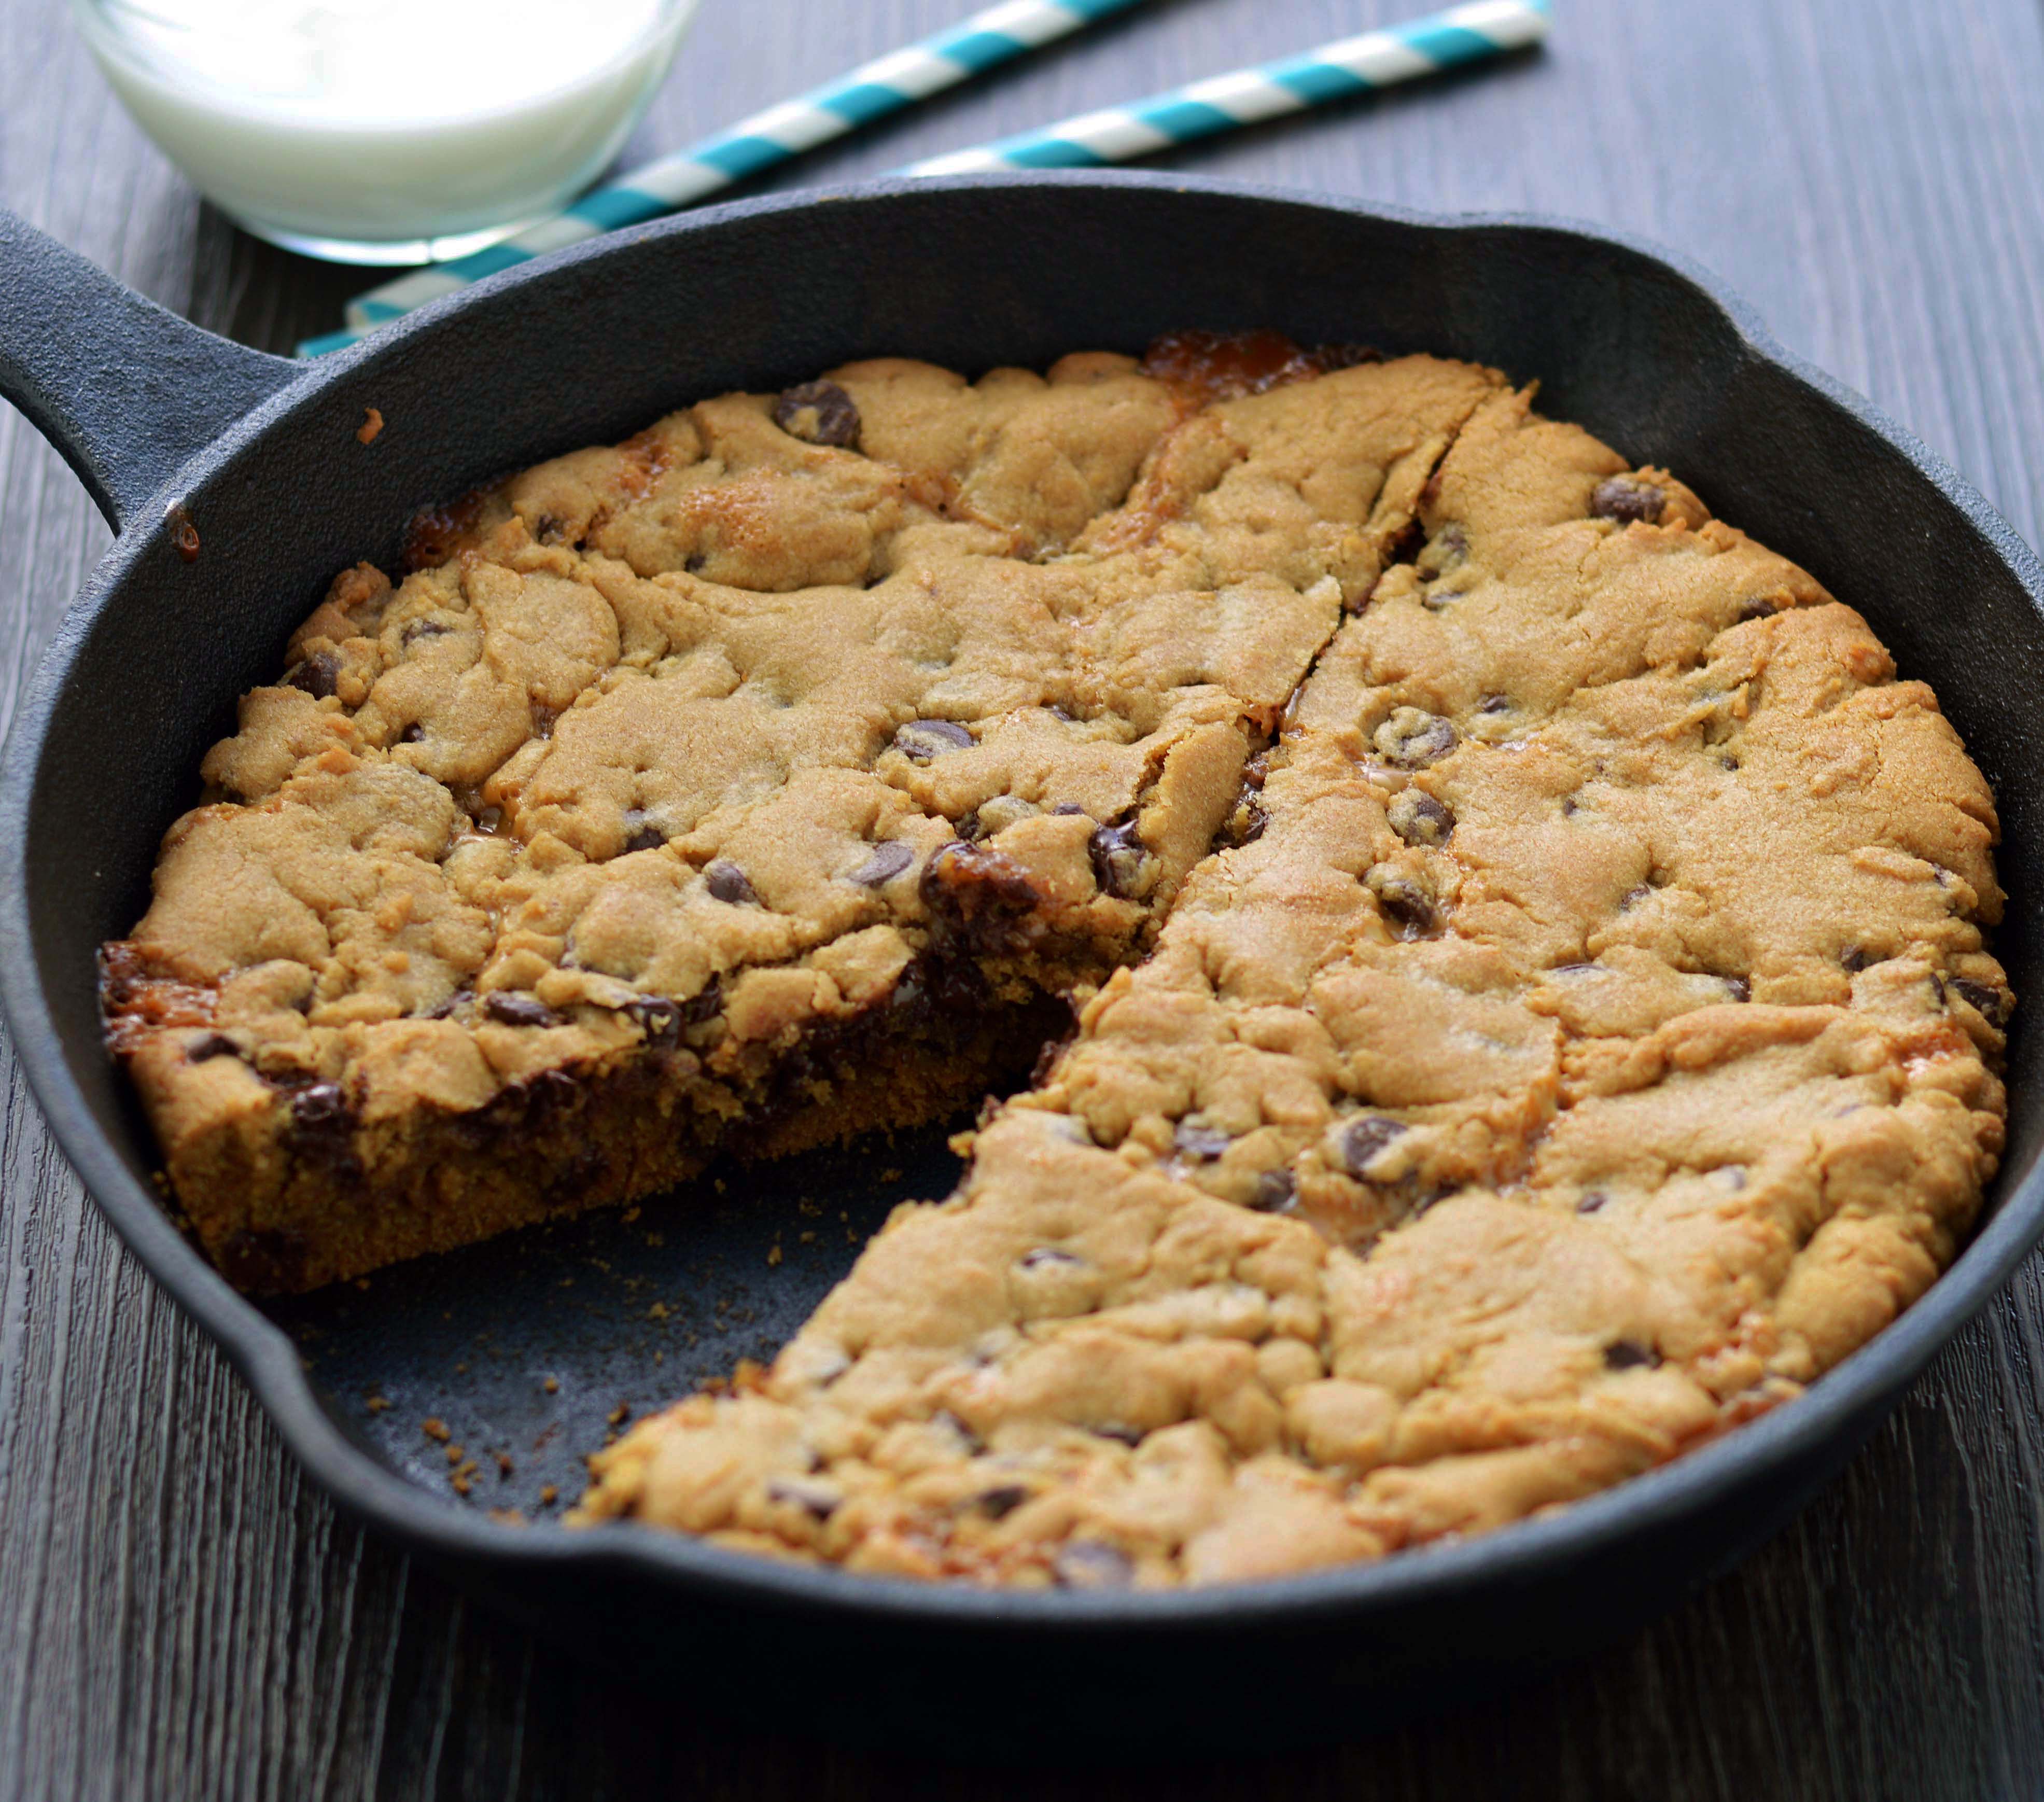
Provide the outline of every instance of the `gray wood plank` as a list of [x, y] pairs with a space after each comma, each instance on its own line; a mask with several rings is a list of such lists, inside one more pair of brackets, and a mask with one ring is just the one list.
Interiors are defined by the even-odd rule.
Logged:
[[[1412, 1799], [1499, 1793], [1561, 1798], [1900, 1798], [2044, 1794], [2044, 1275], [2035, 1262], [1934, 1368], [1865, 1453], [1771, 1546], [1632, 1642], [1493, 1700], [1446, 1698], [1441, 1719], [1348, 1746], [1246, 1764], [1008, 1777], [756, 1736], [592, 1678], [568, 1654], [495, 1621], [344, 1522], [309, 1489], [226, 1365], [128, 1261], [83, 1197], [0, 1049], [0, 1796], [210, 1797], [1081, 1796]], [[1539, 209], [1608, 222], [1654, 237], [1723, 275], [1796, 349], [1868, 393], [1969, 473], [2033, 541], [2044, 514], [2044, 18], [2028, 1], [1565, 0], [1549, 53], [1181, 152], [1174, 166], [1445, 209]], [[360, 279], [256, 244], [200, 203], [114, 105], [54, 0], [0, 0], [0, 199], [169, 305], [266, 348], [328, 327]], [[804, 165], [790, 182], [850, 178], [1398, 17], [1400, 0], [1158, 0], [1137, 13]], [[712, 0], [628, 156], [667, 148], [960, 13], [964, 0], [888, 0], [821, 8], [790, 0]], [[0, 414], [0, 718], [108, 536], [61, 463], [10, 411]]]

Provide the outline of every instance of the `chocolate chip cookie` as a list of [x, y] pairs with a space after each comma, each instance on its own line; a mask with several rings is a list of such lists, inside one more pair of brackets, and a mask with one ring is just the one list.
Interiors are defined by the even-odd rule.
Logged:
[[1814, 579], [1482, 368], [1182, 333], [1140, 362], [1093, 354], [977, 381], [899, 360], [855, 364], [777, 396], [725, 396], [421, 517], [405, 573], [347, 572], [204, 767], [208, 800], [167, 836], [149, 914], [104, 960], [108, 1033], [148, 1103], [180, 1202], [209, 1252], [244, 1285], [290, 1289], [675, 1182], [724, 1151], [756, 1156], [943, 1116], [1061, 1048], [974, 1134], [959, 1192], [898, 1212], [776, 1362], [643, 1421], [595, 1458], [580, 1521], [624, 1518], [855, 1570], [1026, 1586], [1174, 1585], [1275, 1575], [1489, 1527], [1623, 1481], [1792, 1397], [1920, 1294], [1956, 1251], [2000, 1150], [2008, 988], [1982, 936], [1999, 916], [1992, 797], [1931, 695]]

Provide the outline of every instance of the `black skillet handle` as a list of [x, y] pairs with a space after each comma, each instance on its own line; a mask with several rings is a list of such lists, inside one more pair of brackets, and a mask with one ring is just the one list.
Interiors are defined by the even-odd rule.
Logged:
[[65, 457], [117, 531], [198, 451], [302, 372], [300, 364], [248, 349], [194, 326], [131, 290], [11, 213], [0, 210], [0, 396], [13, 402]]

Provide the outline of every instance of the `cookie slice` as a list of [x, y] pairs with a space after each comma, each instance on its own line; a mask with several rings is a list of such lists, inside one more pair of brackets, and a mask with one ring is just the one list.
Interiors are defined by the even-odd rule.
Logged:
[[244, 700], [240, 730], [207, 756], [208, 799], [167, 835], [149, 913], [104, 959], [109, 1040], [133, 1072], [163, 1148], [170, 1183], [209, 1254], [244, 1287], [293, 1290], [675, 1182], [725, 1149], [756, 1156], [945, 1116], [1022, 1074], [1082, 997], [1144, 953], [1347, 604], [1368, 590], [1404, 535], [1440, 448], [1500, 383], [1491, 372], [1422, 359], [1341, 369], [1261, 393], [1147, 371], [1127, 358], [1082, 355], [1039, 375], [999, 370], [976, 382], [902, 361], [858, 364], [778, 397], [730, 395], [673, 416], [619, 447], [574, 453], [421, 519], [398, 582], [369, 567], [347, 572], [294, 639], [284, 678]]
[[958, 1194], [897, 1215], [774, 1366], [649, 1419], [596, 1456], [579, 1520], [630, 1519], [857, 1570], [1023, 1586], [1197, 1584], [1279, 1574], [1489, 1527], [1610, 1485], [1779, 1404], [1887, 1324], [1954, 1256], [2000, 1153], [2006, 986], [1981, 938], [1997, 914], [1992, 797], [1924, 687], [1902, 682], [1862, 620], [1657, 471], [1627, 471], [1606, 447], [1499, 394], [1469, 419], [1420, 496], [1417, 529], [1320, 658], [1277, 744], [1252, 766], [1225, 845], [1193, 872], [1150, 959], [1113, 976], [1083, 1010], [1076, 1042], [979, 1134]]

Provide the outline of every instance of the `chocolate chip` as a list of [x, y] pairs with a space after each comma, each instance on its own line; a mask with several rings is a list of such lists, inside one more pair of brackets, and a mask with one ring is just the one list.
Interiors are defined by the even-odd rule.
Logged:
[[1840, 958], [1841, 966], [1848, 973], [1857, 974], [1865, 970], [1871, 960], [1869, 952], [1862, 947], [1855, 946], [1848, 949]]
[[423, 727], [416, 721], [404, 727], [398, 735], [398, 742], [405, 743], [415, 743], [421, 741], [425, 736]]
[[1249, 1205], [1255, 1212], [1275, 1212], [1287, 1211], [1297, 1197], [1297, 1180], [1289, 1170], [1271, 1170], [1259, 1174]]
[[1435, 897], [1419, 879], [1390, 864], [1374, 866], [1366, 874], [1365, 882], [1383, 915], [1398, 926], [1402, 937], [1411, 939], [1430, 935], [1439, 929], [1439, 916]]
[[971, 747], [976, 743], [968, 728], [951, 720], [919, 719], [909, 722], [897, 729], [893, 740], [894, 746], [914, 763], [925, 765], [936, 758], [954, 751]]
[[1363, 1115], [1354, 1120], [1343, 1132], [1339, 1143], [1343, 1164], [1349, 1174], [1360, 1180], [1368, 1180], [1366, 1172], [1371, 1162], [1393, 1141], [1408, 1130], [1404, 1123], [1379, 1115]]
[[847, 878], [855, 885], [870, 887], [881, 886], [909, 868], [914, 861], [914, 853], [909, 845], [900, 841], [886, 841], [875, 846], [870, 856]]
[[1779, 610], [1777, 601], [1773, 597], [1748, 597], [1740, 603], [1736, 620], [1742, 622], [1773, 617]]
[[238, 1058], [240, 1055], [239, 1047], [233, 1040], [222, 1034], [214, 1033], [207, 1035], [189, 1047], [186, 1053], [186, 1062], [194, 1064], [206, 1062], [223, 1056]]
[[1604, 1358], [1607, 1366], [1612, 1370], [1657, 1366], [1662, 1361], [1657, 1352], [1631, 1339], [1619, 1339], [1604, 1347]]
[[855, 448], [859, 437], [861, 422], [858, 408], [847, 393], [835, 382], [819, 380], [791, 387], [780, 395], [773, 410], [776, 424], [784, 431], [810, 444], [844, 448]]
[[934, 916], [942, 937], [964, 937], [978, 949], [997, 949], [1032, 942], [1042, 895], [1028, 870], [998, 849], [955, 840], [940, 847], [926, 861], [918, 888], [919, 895]]
[[476, 999], [474, 992], [467, 988], [462, 988], [456, 990], [428, 1012], [425, 1017], [431, 1020], [446, 1019]]
[[1443, 803], [1415, 788], [1408, 787], [1394, 797], [1387, 812], [1388, 821], [1395, 834], [1408, 843], [1436, 848], [1447, 843], [1456, 825], [1454, 813]]
[[337, 1083], [317, 1082], [298, 1090], [291, 1097], [290, 1107], [294, 1124], [302, 1129], [317, 1129], [348, 1123], [350, 1112], [343, 1091]]
[[1743, 976], [1735, 975], [1720, 978], [1728, 992], [1731, 1000], [1737, 1003], [1746, 1003], [1750, 1001], [1751, 986], [1750, 979]]
[[1619, 905], [1621, 910], [1629, 910], [1650, 897], [1654, 891], [1650, 885], [1643, 884], [1636, 886], [1620, 897]]
[[291, 1137], [294, 1150], [302, 1159], [343, 1181], [358, 1181], [363, 1172], [352, 1144], [353, 1111], [340, 1085], [330, 1082], [317, 1082], [301, 1088], [290, 1096]]
[[1174, 1130], [1174, 1143], [1178, 1151], [1201, 1161], [1220, 1158], [1233, 1143], [1232, 1136], [1224, 1132], [1196, 1125], [1189, 1121], [1180, 1121]]
[[995, 1521], [1002, 1519], [1029, 1499], [1031, 1491], [1022, 1485], [1005, 1485], [982, 1492], [975, 1500], [975, 1504], [981, 1512]]
[[1624, 522], [1658, 523], [1664, 513], [1669, 498], [1666, 490], [1658, 485], [1631, 475], [1616, 475], [1599, 482], [1590, 499], [1590, 513], [1594, 517]]
[[645, 1043], [651, 1049], [671, 1049], [679, 1043], [683, 1022], [683, 1009], [672, 1000], [659, 997], [639, 997], [628, 1002], [624, 1012], [643, 1029]]
[[1084, 1261], [1077, 1255], [1058, 1247], [1039, 1247], [1027, 1252], [1017, 1261], [1024, 1270], [1033, 1270], [1056, 1266], [1077, 1266]]
[[1376, 728], [1373, 740], [1378, 752], [1386, 761], [1400, 768], [1416, 769], [1427, 767], [1449, 755], [1457, 747], [1459, 737], [1451, 723], [1441, 717], [1414, 707], [1400, 706]]
[[1485, 715], [1494, 716], [1510, 711], [1512, 703], [1508, 696], [1500, 694], [1492, 694], [1484, 696], [1479, 704], [1479, 711]]
[[553, 1027], [560, 1024], [559, 1016], [532, 995], [501, 990], [491, 992], [484, 1000], [484, 1010], [490, 1018], [503, 1024], [516, 1026]]
[[750, 880], [736, 864], [720, 858], [711, 862], [704, 870], [705, 886], [713, 899], [731, 905], [757, 905], [759, 898]]
[[1133, 1581], [1133, 1561], [1117, 1548], [1098, 1541], [1072, 1541], [1060, 1548], [1053, 1561], [1053, 1577], [1058, 1586], [1088, 1589], [1125, 1588]]
[[1099, 826], [1089, 838], [1088, 853], [1101, 890], [1107, 895], [1125, 897], [1135, 895], [1139, 886], [1146, 853], [1134, 820]]
[[1586, 1192], [1577, 1203], [1577, 1210], [1579, 1213], [1588, 1214], [1596, 1212], [1608, 1205], [1609, 1196], [1600, 1189]]
[[622, 822], [626, 835], [624, 848], [628, 854], [660, 848], [667, 843], [667, 836], [641, 809], [630, 808], [624, 811]]
[[1132, 1448], [1139, 1445], [1145, 1435], [1140, 1429], [1116, 1423], [1095, 1425], [1091, 1430], [1098, 1436], [1105, 1438]]
[[430, 619], [413, 621], [405, 627], [401, 636], [401, 643], [409, 645], [421, 639], [444, 635], [453, 629], [446, 624]]
[[1998, 1031], [2007, 1024], [2013, 1005], [2008, 994], [1969, 978], [1954, 978], [1949, 986]]
[[1066, 816], [1085, 814], [1086, 809], [1077, 803], [1066, 801], [1056, 804], [1049, 809], [1050, 813], [1055, 816]]
[[716, 1016], [722, 1009], [720, 978], [713, 976], [702, 989], [682, 1005], [684, 1021], [691, 1025], [705, 1024]]
[[286, 677], [287, 684], [318, 700], [335, 695], [340, 666], [339, 659], [332, 653], [322, 651], [302, 661]]
[[820, 1485], [782, 1478], [770, 1481], [766, 1487], [769, 1499], [798, 1506], [819, 1523], [828, 1520], [840, 1504], [842, 1498], [836, 1492]]

